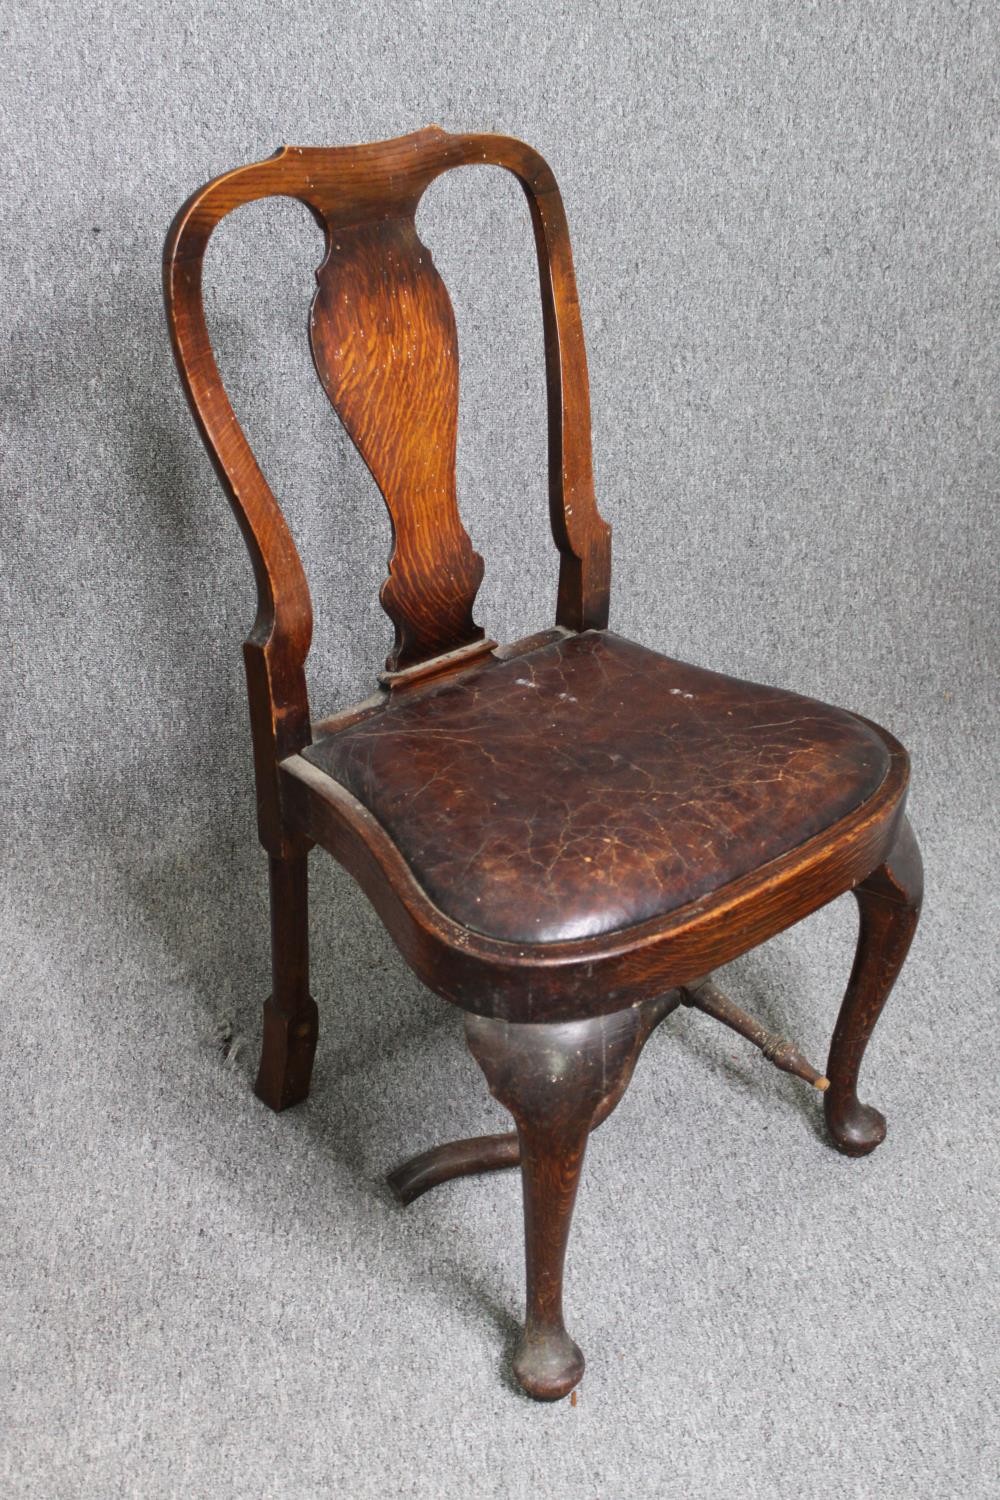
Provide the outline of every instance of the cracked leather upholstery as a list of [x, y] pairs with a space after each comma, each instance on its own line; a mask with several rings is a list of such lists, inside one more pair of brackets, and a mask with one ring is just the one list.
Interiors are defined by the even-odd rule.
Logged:
[[496, 659], [430, 686], [393, 692], [376, 713], [311, 745], [302, 754], [362, 801], [393, 839], [421, 885], [443, 913], [478, 932], [517, 942], [548, 942], [604, 933], [674, 911], [787, 852], [848, 814], [876, 790], [889, 769], [888, 751], [877, 733], [851, 714], [792, 693], [747, 683], [669, 659], [608, 632], [587, 631], [504, 661]]

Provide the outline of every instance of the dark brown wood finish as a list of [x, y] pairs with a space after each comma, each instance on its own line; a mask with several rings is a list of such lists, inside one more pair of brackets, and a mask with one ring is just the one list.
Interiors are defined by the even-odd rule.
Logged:
[[801, 1078], [822, 1092], [829, 1088], [829, 1079], [810, 1064], [793, 1042], [778, 1033], [771, 1032], [755, 1019], [744, 1012], [729, 999], [709, 977], [695, 984], [682, 987], [680, 994], [682, 1003], [705, 1013], [749, 1040], [759, 1049], [765, 1058], [780, 1070]]
[[309, 991], [308, 900], [307, 856], [299, 855], [291, 859], [270, 858], [271, 947], [272, 951], [272, 994], [264, 1004], [264, 1042], [255, 1093], [277, 1112], [304, 1100], [308, 1094], [318, 1034], [318, 1008]]
[[[409, 1159], [389, 1174], [387, 1180], [401, 1202], [407, 1206], [435, 1186], [462, 1176], [481, 1174], [521, 1165], [521, 1154], [518, 1134], [514, 1132], [496, 1135], [487, 1135], [447, 1143], [420, 1153]], [[679, 1006], [685, 994], [684, 990], [676, 990], [644, 1004], [641, 1037], [643, 1046], [653, 1027]], [[619, 1087], [606, 1095], [591, 1120], [590, 1129], [596, 1129], [608, 1116], [619, 1101], [630, 1075], [621, 1078]]]
[[903, 817], [889, 858], [854, 889], [860, 915], [858, 947], [852, 972], [833, 1035], [827, 1068], [831, 1084], [824, 1101], [827, 1126], [838, 1149], [854, 1157], [869, 1154], [886, 1136], [886, 1121], [877, 1109], [860, 1103], [856, 1093], [858, 1074], [865, 1049], [910, 948], [920, 914], [923, 890], [923, 870], [919, 849], [909, 821]]
[[387, 1181], [401, 1203], [406, 1207], [432, 1188], [463, 1176], [483, 1174], [520, 1165], [520, 1149], [516, 1132], [461, 1139], [424, 1151], [409, 1159], [387, 1175]]
[[589, 1133], [621, 1100], [643, 1046], [654, 1028], [677, 1003], [662, 997], [614, 1014], [555, 1024], [517, 1024], [471, 1015], [465, 1020], [468, 1045], [486, 1077], [492, 1094], [512, 1113], [516, 1124], [523, 1184], [526, 1254], [526, 1320], [513, 1368], [522, 1387], [536, 1399], [551, 1400], [567, 1395], [583, 1375], [584, 1355], [566, 1331], [563, 1319], [563, 1270], [572, 1216]]
[[[857, 1075], [866, 1044], [908, 948], [920, 905], [919, 853], [903, 813], [909, 768], [904, 749], [884, 730], [840, 709], [667, 659], [607, 631], [611, 537], [594, 501], [586, 360], [565, 213], [551, 170], [531, 148], [502, 136], [454, 135], [432, 127], [398, 140], [341, 149], [284, 148], [272, 158], [218, 177], [188, 199], [165, 245], [164, 288], [175, 357], [195, 419], [244, 534], [258, 583], [258, 613], [245, 648], [261, 839], [270, 857], [273, 971], [257, 1094], [275, 1110], [306, 1098], [318, 1026], [308, 978], [307, 853], [320, 844], [359, 880], [410, 966], [433, 991], [467, 1011], [468, 1039], [494, 1093], [513, 1113], [518, 1134], [452, 1143], [419, 1156], [392, 1175], [403, 1202], [452, 1177], [520, 1163], [524, 1180], [528, 1298], [526, 1332], [514, 1366], [525, 1389], [543, 1399], [567, 1393], [584, 1365], [562, 1322], [562, 1267], [587, 1136], [621, 1098], [646, 1036], [682, 997], [744, 1033], [781, 1067], [824, 1083], [789, 1042], [772, 1036], [706, 983], [706, 974], [853, 888], [862, 913], [858, 956], [832, 1041], [824, 1106], [834, 1144], [853, 1155], [871, 1150], [885, 1134], [882, 1115], [857, 1101]], [[214, 228], [233, 208], [275, 194], [305, 202], [325, 237], [308, 331], [319, 379], [385, 498], [394, 545], [381, 598], [396, 635], [377, 693], [356, 707], [313, 721], [303, 675], [313, 619], [304, 571], [286, 522], [233, 413], [211, 350], [201, 293], [203, 256]], [[527, 196], [539, 262], [548, 397], [550, 521], [560, 560], [555, 626], [507, 647], [488, 640], [473, 611], [484, 567], [461, 522], [454, 480], [459, 354], [450, 299], [414, 224], [419, 197], [444, 170], [478, 163], [512, 171]]]

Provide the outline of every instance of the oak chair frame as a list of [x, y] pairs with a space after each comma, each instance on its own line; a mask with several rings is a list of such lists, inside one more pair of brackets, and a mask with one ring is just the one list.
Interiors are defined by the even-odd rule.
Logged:
[[[865, 1047], [908, 950], [920, 910], [920, 855], [904, 813], [909, 761], [896, 739], [875, 725], [889, 756], [889, 770], [876, 792], [831, 828], [680, 910], [595, 936], [532, 945], [493, 938], [453, 920], [430, 899], [390, 836], [355, 796], [301, 754], [314, 740], [377, 713], [385, 700], [568, 635], [607, 628], [611, 533], [597, 510], [592, 473], [587, 367], [567, 224], [555, 178], [539, 154], [518, 141], [495, 135], [455, 135], [432, 127], [396, 140], [347, 148], [284, 148], [269, 159], [219, 176], [191, 196], [171, 225], [164, 253], [165, 298], [175, 357], [192, 413], [243, 532], [258, 584], [258, 611], [245, 648], [260, 839], [269, 857], [273, 984], [264, 1008], [264, 1040], [256, 1093], [276, 1111], [307, 1097], [319, 1017], [309, 987], [306, 857], [314, 844], [327, 849], [360, 882], [410, 967], [428, 987], [466, 1012], [467, 1041], [493, 1092], [515, 1116], [516, 1133], [441, 1146], [403, 1165], [391, 1179], [404, 1202], [449, 1177], [521, 1163], [524, 1184], [527, 1279], [527, 1322], [514, 1367], [524, 1389], [542, 1400], [567, 1395], [582, 1375], [583, 1357], [563, 1326], [562, 1284], [566, 1243], [588, 1133], [616, 1107], [651, 1029], [681, 1002], [698, 1005], [751, 1038], [773, 1060], [824, 1088], [825, 1117], [835, 1146], [853, 1156], [871, 1151], [886, 1134], [883, 1116], [857, 1099], [857, 1079]], [[314, 360], [327, 394], [374, 476], [391, 514], [394, 544], [381, 600], [395, 627], [395, 640], [375, 698], [328, 719], [312, 721], [304, 670], [313, 627], [306, 577], [289, 528], [230, 405], [213, 355], [202, 300], [202, 261], [215, 225], [239, 206], [273, 195], [305, 203], [325, 235], [326, 250], [309, 324]], [[471, 612], [484, 567], [459, 519], [454, 485], [458, 349], [450, 301], [413, 223], [420, 196], [440, 174], [460, 165], [502, 166], [517, 178], [527, 198], [539, 264], [548, 406], [550, 521], [560, 561], [555, 627], [506, 648], [486, 639]], [[857, 896], [861, 917], [857, 956], [833, 1035], [825, 1077], [719, 995], [707, 975], [849, 890]], [[394, 338], [407, 344], [409, 364], [384, 358]], [[406, 407], [406, 419], [382, 419], [394, 401]]]

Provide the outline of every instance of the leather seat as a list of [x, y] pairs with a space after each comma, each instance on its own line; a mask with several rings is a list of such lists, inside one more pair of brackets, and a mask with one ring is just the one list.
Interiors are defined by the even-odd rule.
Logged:
[[795, 848], [850, 813], [878, 789], [890, 766], [883, 738], [856, 716], [799, 695], [738, 680], [664, 657], [607, 631], [586, 631], [505, 660], [494, 657], [455, 676], [388, 694], [383, 708], [305, 748], [302, 755], [352, 793], [388, 832], [428, 896], [447, 916], [485, 935], [518, 943], [548, 943], [614, 931], [684, 907]]

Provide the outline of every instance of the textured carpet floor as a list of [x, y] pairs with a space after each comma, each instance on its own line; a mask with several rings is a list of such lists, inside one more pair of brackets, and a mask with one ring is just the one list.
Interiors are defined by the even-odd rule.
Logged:
[[[325, 1021], [312, 1100], [278, 1118], [251, 1097], [258, 995], [265, 981], [263, 892], [252, 873], [237, 903], [227, 874], [199, 873], [200, 901], [173, 882], [149, 883], [123, 837], [88, 862], [88, 879], [50, 867], [44, 887], [11, 900], [3, 933], [12, 976], [3, 1062], [4, 1334], [12, 1386], [2, 1432], [6, 1493], [28, 1496], [718, 1496], [987, 1497], [997, 1493], [997, 1196], [995, 975], [983, 971], [983, 948], [997, 921], [969, 778], [965, 814], [939, 821], [928, 786], [914, 808], [927, 855], [929, 904], [914, 950], [872, 1048], [863, 1092], [890, 1116], [888, 1142], [864, 1163], [841, 1159], [820, 1139], [817, 1098], [702, 1017], [680, 1012], [651, 1041], [623, 1106], [592, 1142], [570, 1251], [569, 1323], [590, 1360], [576, 1406], [536, 1407], [513, 1387], [506, 1371], [522, 1297], [519, 1188], [516, 1173], [446, 1186], [404, 1212], [388, 1196], [381, 1173], [416, 1147], [485, 1129], [502, 1118], [463, 1048], [456, 1014], [418, 989], [347, 881], [316, 862], [316, 986]], [[850, 957], [855, 916], [845, 900], [731, 968], [731, 991], [820, 1056]], [[212, 958], [201, 947], [203, 925], [216, 930]]]
[[[552, 1497], [556, 1500], [990, 1500], [999, 1493], [997, 1325], [996, 478], [998, 474], [997, 7], [935, 0], [783, 6], [760, 0], [601, 4], [218, 5], [41, 1], [4, 10], [0, 118], [7, 162], [0, 255], [4, 821], [0, 1051], [0, 1494], [22, 1500]], [[853, 707], [888, 725], [914, 753], [912, 813], [927, 863], [927, 910], [914, 950], [869, 1054], [862, 1091], [889, 1115], [889, 1140], [866, 1162], [842, 1160], [820, 1138], [816, 1097], [696, 1014], [674, 1015], [651, 1042], [623, 1105], [592, 1143], [571, 1246], [568, 1319], [590, 1362], [576, 1407], [531, 1405], [505, 1374], [522, 1296], [519, 1185], [512, 1175], [450, 1185], [403, 1213], [381, 1183], [401, 1155], [502, 1119], [461, 1043], [458, 1017], [415, 984], [350, 881], [316, 859], [314, 987], [324, 1019], [313, 1097], [277, 1119], [250, 1094], [267, 971], [263, 859], [256, 848], [239, 644], [253, 612], [249, 567], [178, 390], [160, 308], [159, 254], [170, 217], [196, 184], [282, 144], [329, 144], [388, 137], [430, 122], [523, 135], [550, 159], [567, 200], [591, 362], [598, 493], [615, 532], [614, 628], [660, 650]], [[389, 536], [380, 503], [313, 378], [303, 328], [321, 245], [298, 205], [249, 207], [222, 226], [208, 256], [208, 305], [222, 368], [304, 552], [318, 610], [310, 683], [318, 713], [366, 695], [387, 645], [377, 597]], [[455, 300], [463, 362], [458, 479], [463, 515], [487, 565], [478, 618], [505, 640], [550, 620], [556, 568], [546, 533], [541, 333], [526, 209], [515, 187], [493, 171], [436, 183], [418, 219]], [[821, 1062], [855, 938], [847, 900], [733, 966], [728, 987]]]

